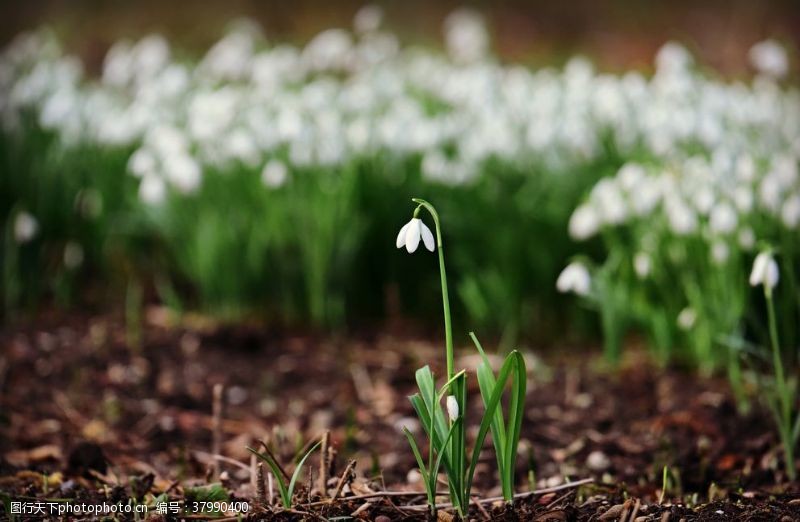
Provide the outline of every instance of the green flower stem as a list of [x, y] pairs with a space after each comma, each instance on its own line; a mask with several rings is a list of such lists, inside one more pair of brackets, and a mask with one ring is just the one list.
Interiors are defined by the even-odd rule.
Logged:
[[412, 198], [413, 202], [419, 205], [414, 213], [414, 217], [417, 217], [420, 207], [424, 207], [429, 212], [433, 219], [435, 224], [440, 274], [444, 316], [447, 366], [447, 377], [449, 381], [454, 375], [454, 362], [452, 332], [451, 317], [446, 273], [444, 261], [443, 245], [440, 222], [438, 214], [434, 207], [430, 203], [425, 200], [417, 198]]
[[[414, 218], [418, 217], [421, 208], [425, 208], [434, 220], [439, 263], [445, 331], [447, 375], [449, 393], [455, 397], [462, 419], [466, 411], [466, 386], [464, 377], [455, 382], [454, 355], [451, 316], [440, 220], [437, 210], [428, 201], [412, 197], [412, 201], [418, 205], [414, 212]], [[451, 499], [461, 519], [464, 519], [468, 509], [469, 499], [469, 492], [465, 482], [466, 450], [465, 446], [466, 442], [465, 423], [461, 422], [458, 427], [454, 427], [455, 422], [451, 420], [452, 440], [442, 449], [449, 454]]]
[[794, 442], [791, 431], [792, 431], [791, 412], [793, 399], [788, 392], [784, 372], [778, 337], [777, 326], [772, 290], [769, 286], [764, 285], [764, 290], [767, 306], [769, 327], [777, 392], [780, 403], [778, 415], [780, 424], [779, 429], [784, 448], [787, 474], [790, 480], [794, 481], [796, 477], [796, 472], [794, 464]]

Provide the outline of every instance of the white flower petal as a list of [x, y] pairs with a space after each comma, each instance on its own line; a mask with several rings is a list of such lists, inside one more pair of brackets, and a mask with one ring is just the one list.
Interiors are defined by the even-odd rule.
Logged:
[[396, 241], [396, 247], [401, 248], [405, 245], [406, 235], [410, 222], [404, 225], [400, 230], [397, 236]]
[[419, 244], [421, 236], [421, 220], [418, 218], [412, 218], [412, 220], [408, 223], [409, 227], [406, 233], [405, 243], [407, 251], [411, 253], [415, 252]]
[[424, 224], [424, 222], [421, 222], [421, 234], [423, 242], [425, 246], [429, 251], [433, 252], [435, 248], [435, 243], [433, 235], [429, 227]]
[[766, 253], [761, 253], [757, 255], [754, 261], [749, 280], [750, 286], [756, 286], [760, 284], [763, 280], [764, 276], [764, 272], [768, 261], [768, 257]]
[[449, 395], [446, 400], [446, 405], [448, 413], [450, 420], [454, 422], [458, 419], [459, 415], [459, 406], [455, 396]]

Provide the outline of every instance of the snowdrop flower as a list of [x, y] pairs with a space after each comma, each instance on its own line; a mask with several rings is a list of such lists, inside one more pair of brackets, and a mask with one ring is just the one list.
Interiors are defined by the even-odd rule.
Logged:
[[181, 192], [185, 194], [189, 194], [195, 192], [200, 186], [202, 179], [202, 171], [200, 166], [189, 154], [177, 154], [166, 158], [164, 166], [167, 177], [176, 188]]
[[787, 74], [789, 67], [788, 57], [785, 48], [774, 40], [765, 40], [754, 45], [749, 51], [748, 56], [752, 65], [761, 73], [774, 78], [782, 78]]
[[353, 22], [354, 28], [356, 32], [361, 34], [370, 33], [378, 30], [379, 29], [383, 19], [383, 11], [381, 7], [374, 4], [362, 6], [356, 13]]
[[749, 282], [751, 286], [763, 285], [766, 290], [770, 291], [777, 285], [779, 278], [779, 273], [778, 266], [770, 252], [766, 251], [758, 254], [753, 264], [752, 270], [750, 275]]
[[455, 422], [459, 416], [459, 406], [455, 396], [449, 395], [446, 400], [446, 405], [448, 413], [449, 419], [450, 417], [451, 422]]
[[721, 203], [714, 206], [711, 212], [709, 224], [711, 231], [717, 234], [727, 234], [731, 232], [736, 228], [738, 220], [737, 215], [733, 208], [729, 205], [725, 203]]
[[413, 217], [409, 222], [402, 227], [398, 234], [396, 241], [396, 247], [399, 248], [405, 247], [409, 253], [415, 252], [421, 239], [428, 250], [432, 252], [435, 248], [435, 244], [432, 232], [419, 218]]
[[784, 224], [789, 228], [796, 228], [800, 220], [800, 194], [794, 194], [785, 201], [782, 207], [781, 214], [781, 218]]
[[685, 307], [687, 308], [682, 309], [677, 318], [677, 323], [680, 328], [685, 331], [689, 331], [694, 325], [697, 319], [697, 315], [694, 309], [690, 307]]
[[573, 213], [570, 218], [568, 227], [570, 236], [577, 240], [582, 240], [587, 239], [594, 235], [599, 230], [599, 218], [596, 212], [591, 206], [585, 204], [578, 207]]
[[166, 199], [166, 184], [162, 178], [153, 174], [148, 174], [142, 178], [139, 188], [139, 198], [146, 204], [156, 206], [161, 204]]
[[489, 35], [482, 16], [478, 12], [468, 8], [459, 8], [448, 15], [444, 22], [446, 46], [449, 54], [456, 62], [463, 63], [473, 62], [482, 58], [488, 50], [489, 44]]
[[751, 250], [755, 244], [755, 234], [751, 228], [744, 228], [739, 232], [738, 237], [738, 242], [740, 247], [747, 251]]
[[83, 263], [84, 257], [84, 251], [81, 245], [74, 241], [69, 241], [65, 246], [63, 254], [63, 261], [66, 268], [70, 270], [77, 269]]
[[557, 289], [563, 293], [573, 292], [578, 295], [585, 296], [589, 294], [591, 286], [591, 277], [587, 268], [581, 262], [574, 262], [567, 265], [558, 277], [556, 284]]
[[266, 163], [261, 173], [261, 181], [266, 187], [274, 189], [278, 188], [284, 185], [288, 178], [288, 170], [285, 164], [278, 160], [273, 159]]
[[34, 239], [38, 232], [39, 228], [38, 222], [33, 215], [25, 211], [21, 211], [17, 215], [14, 222], [14, 237], [17, 243], [22, 244], [26, 243]]
[[648, 254], [643, 252], [638, 252], [634, 257], [633, 263], [635, 272], [640, 279], [645, 279], [650, 274], [651, 268], [651, 259]]
[[730, 250], [728, 246], [725, 242], [721, 241], [716, 241], [712, 244], [711, 255], [712, 259], [715, 264], [720, 265], [724, 264], [728, 259], [730, 254]]

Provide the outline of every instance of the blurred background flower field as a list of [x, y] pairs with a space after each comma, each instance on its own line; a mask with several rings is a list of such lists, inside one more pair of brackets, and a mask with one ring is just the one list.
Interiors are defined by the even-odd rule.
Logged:
[[[561, 337], [576, 313], [572, 303], [556, 296], [555, 278], [573, 255], [584, 254], [608, 275], [603, 299], [621, 301], [618, 322], [645, 330], [662, 352], [686, 343], [676, 318], [691, 309], [703, 344], [734, 333], [754, 310], [743, 279], [759, 240], [775, 243], [789, 275], [782, 308], [786, 328], [797, 322], [794, 245], [800, 214], [798, 175], [800, 97], [792, 82], [795, 45], [787, 31], [772, 39], [753, 39], [749, 48], [736, 38], [737, 57], [724, 42], [706, 53], [729, 71], [719, 73], [702, 59], [698, 42], [667, 42], [655, 49], [646, 37], [623, 58], [606, 45], [594, 50], [589, 28], [572, 50], [546, 22], [527, 21], [546, 36], [537, 54], [536, 35], [505, 44], [512, 59], [498, 56], [487, 17], [508, 18], [518, 7], [455, 10], [423, 38], [403, 22], [413, 7], [398, 10], [410, 42], [392, 32], [382, 7], [334, 11], [343, 24], [302, 38], [330, 9], [298, 17], [297, 33], [278, 41], [252, 17], [214, 21], [223, 32], [217, 42], [173, 41], [157, 32], [134, 29], [124, 13], [51, 4], [57, 22], [11, 37], [2, 54], [4, 315], [52, 302], [70, 306], [95, 296], [105, 303], [121, 294], [236, 319], [254, 314], [266, 320], [325, 328], [372, 324], [391, 314], [409, 315], [422, 322], [436, 307], [425, 291], [434, 281], [430, 263], [401, 271], [388, 240], [400, 210], [411, 194], [426, 194], [449, 217], [455, 289], [460, 312], [469, 324], [503, 337], [506, 347], [519, 340]], [[180, 31], [176, 13], [166, 9], [144, 16], [146, 29]], [[634, 24], [643, 14], [632, 8], [617, 24]], [[92, 21], [87, 35], [77, 21], [83, 10]], [[570, 17], [553, 9], [547, 22]], [[213, 17], [214, 7], [203, 3], [200, 12]], [[292, 17], [277, 8], [285, 29]], [[761, 11], [774, 24], [774, 13]]]
[[452, 295], [459, 343], [467, 344], [467, 330], [479, 331], [503, 352], [518, 346], [602, 346], [606, 362], [616, 366], [628, 345], [644, 346], [656, 366], [678, 365], [697, 375], [727, 377], [740, 408], [748, 411], [769, 360], [767, 316], [762, 289], [747, 285], [756, 254], [772, 248], [781, 273], [774, 295], [782, 354], [793, 375], [800, 359], [800, 96], [797, 82], [800, 12], [792, 2], [575, 2], [563, 6], [547, 3], [320, 3], [304, 2], [157, 3], [41, 2], [0, 7], [0, 313], [6, 325], [48, 311], [121, 309], [131, 338], [146, 306], [161, 305], [176, 315], [200, 313], [224, 324], [256, 324], [335, 337], [391, 328], [435, 338], [440, 309], [436, 266], [430, 255], [398, 256], [393, 241], [413, 195], [435, 202], [444, 222]]

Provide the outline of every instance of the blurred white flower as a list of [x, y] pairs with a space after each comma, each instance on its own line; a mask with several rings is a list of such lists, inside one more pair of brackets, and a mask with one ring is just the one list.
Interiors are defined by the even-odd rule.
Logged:
[[70, 270], [77, 269], [83, 263], [84, 257], [84, 251], [81, 245], [73, 240], [66, 243], [63, 254], [63, 261], [66, 268]]
[[140, 183], [139, 190], [139, 198], [146, 204], [156, 206], [160, 205], [166, 199], [166, 185], [164, 181], [160, 176], [154, 174], [150, 174], [143, 177]]
[[454, 395], [448, 395], [446, 399], [446, 406], [448, 413], [449, 418], [451, 422], [455, 422], [459, 416], [459, 405]]
[[751, 250], [755, 245], [755, 234], [751, 228], [748, 227], [741, 230], [738, 235], [738, 242], [740, 247], [746, 251]]
[[288, 178], [288, 169], [284, 163], [275, 159], [271, 159], [264, 166], [261, 173], [261, 181], [265, 186], [273, 189], [278, 188], [284, 185]]
[[154, 172], [156, 169], [157, 164], [155, 156], [149, 149], [143, 148], [139, 148], [129, 158], [127, 166], [130, 173], [137, 177], [143, 177]]
[[433, 235], [430, 229], [418, 218], [412, 218], [409, 222], [404, 225], [399, 232], [396, 239], [396, 247], [399, 248], [405, 247], [409, 253], [413, 253], [417, 248], [421, 239], [428, 250], [432, 252], [435, 248], [435, 244]]
[[670, 41], [663, 45], [658, 51], [656, 57], [656, 66], [659, 73], [675, 73], [684, 71], [693, 63], [692, 56], [684, 46], [674, 41]]
[[380, 6], [373, 4], [362, 6], [356, 13], [353, 22], [354, 28], [356, 32], [361, 34], [374, 32], [379, 29], [383, 19], [383, 11]]
[[585, 296], [589, 294], [591, 289], [591, 277], [588, 270], [584, 264], [576, 261], [571, 263], [563, 269], [557, 280], [556, 285], [557, 289], [563, 293], [573, 292], [578, 295]]
[[678, 235], [687, 235], [693, 233], [697, 227], [697, 217], [690, 207], [677, 198], [672, 198], [666, 206], [668, 220], [671, 228], [674, 233]]
[[677, 318], [677, 324], [682, 330], [687, 331], [691, 329], [694, 325], [697, 319], [697, 315], [694, 309], [690, 307], [685, 307], [687, 308], [682, 309]]
[[200, 186], [202, 179], [202, 173], [200, 165], [192, 157], [187, 154], [176, 154], [165, 159], [164, 168], [167, 179], [182, 193], [187, 194], [195, 192]]
[[779, 271], [778, 266], [770, 252], [761, 252], [755, 258], [749, 280], [750, 286], [756, 286], [761, 285], [770, 290], [776, 286], [779, 279]]
[[723, 241], [715, 241], [712, 245], [711, 250], [711, 254], [712, 260], [715, 264], [720, 265], [724, 264], [729, 258], [730, 254], [730, 250], [727, 244]]
[[570, 218], [568, 227], [570, 236], [574, 239], [578, 240], [582, 240], [590, 238], [598, 231], [600, 222], [599, 218], [595, 210], [587, 204], [578, 207], [573, 213]]
[[737, 215], [734, 209], [727, 203], [719, 203], [712, 208], [709, 222], [710, 230], [716, 234], [728, 234], [734, 231], [737, 225], [738, 221]]
[[781, 210], [781, 218], [784, 224], [789, 228], [796, 228], [800, 220], [800, 194], [792, 194], [784, 203]]
[[651, 259], [650, 255], [644, 252], [638, 252], [634, 257], [633, 263], [634, 269], [637, 275], [641, 279], [647, 278], [651, 271]]
[[458, 63], [467, 63], [479, 60], [485, 56], [489, 47], [489, 35], [483, 17], [475, 10], [468, 8], [459, 8], [448, 15], [444, 22], [445, 38], [447, 50], [452, 59]]
[[36, 218], [31, 214], [26, 211], [20, 211], [16, 216], [13, 229], [14, 233], [14, 237], [17, 243], [22, 244], [29, 242], [35, 238], [39, 229], [39, 224]]
[[778, 79], [782, 78], [788, 73], [789, 67], [789, 61], [787, 53], [784, 47], [774, 40], [770, 39], [757, 43], [750, 49], [748, 54], [751, 64], [761, 73]]

